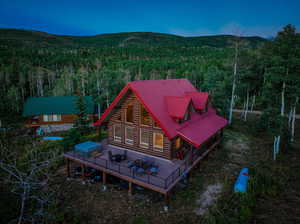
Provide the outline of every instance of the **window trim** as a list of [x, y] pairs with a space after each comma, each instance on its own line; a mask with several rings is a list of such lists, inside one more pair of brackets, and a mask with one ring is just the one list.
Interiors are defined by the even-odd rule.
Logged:
[[114, 139], [113, 137], [114, 141], [119, 142], [123, 141], [122, 140], [122, 133], [121, 136], [116, 136], [116, 127], [119, 126], [121, 130], [122, 128], [121, 124], [114, 124], [113, 127], [113, 135]]
[[[164, 135], [162, 133], [154, 132], [153, 133], [153, 150], [156, 151], [163, 152], [164, 150], [163, 151], [164, 141]], [[155, 143], [156, 135], [161, 135], [162, 137], [162, 145], [160, 146], [161, 145], [156, 145]]]
[[140, 129], [140, 144], [139, 145], [143, 148], [149, 148], [149, 139], [150, 141], [149, 136], [149, 132], [148, 135], [148, 143], [144, 142], [142, 142], [142, 133], [143, 129], [141, 127]]
[[[125, 127], [125, 144], [132, 145], [134, 144], [134, 127], [126, 126]], [[132, 129], [133, 133], [133, 139], [131, 139], [127, 138], [127, 129]]]

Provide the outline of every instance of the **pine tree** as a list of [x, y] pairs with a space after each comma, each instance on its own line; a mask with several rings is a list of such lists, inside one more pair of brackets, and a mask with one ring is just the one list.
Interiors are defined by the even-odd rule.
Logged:
[[86, 133], [88, 129], [88, 117], [87, 113], [86, 104], [84, 98], [84, 97], [81, 92], [82, 91], [78, 91], [78, 95], [76, 103], [76, 108], [78, 112], [77, 115], [77, 119], [75, 122], [74, 127], [82, 134]]

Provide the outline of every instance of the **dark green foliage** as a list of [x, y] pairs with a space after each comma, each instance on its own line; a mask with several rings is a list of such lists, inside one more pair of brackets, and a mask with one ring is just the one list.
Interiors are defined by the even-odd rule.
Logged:
[[89, 124], [87, 110], [86, 105], [84, 99], [84, 98], [80, 93], [76, 102], [76, 106], [78, 111], [77, 115], [77, 119], [74, 124], [74, 128], [77, 129], [80, 134], [85, 134], [88, 129]]
[[73, 147], [74, 145], [79, 143], [80, 141], [80, 133], [77, 128], [73, 128], [69, 130], [64, 138], [63, 142], [64, 150], [66, 151], [73, 150]]

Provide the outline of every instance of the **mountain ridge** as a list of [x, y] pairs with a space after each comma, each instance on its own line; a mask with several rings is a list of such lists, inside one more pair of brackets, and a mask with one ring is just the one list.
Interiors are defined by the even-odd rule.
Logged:
[[71, 47], [124, 47], [133, 45], [144, 46], [163, 46], [174, 45], [190, 47], [204, 46], [215, 47], [229, 47], [231, 42], [236, 38], [240, 38], [248, 42], [251, 47], [255, 47], [262, 43], [263, 43], [269, 40], [257, 36], [239, 37], [232, 35], [215, 35], [203, 36], [187, 37], [171, 34], [152, 32], [130, 32], [110, 33], [87, 36], [58, 35], [40, 31], [20, 29], [0, 28], [0, 44], [7, 43], [21, 45], [35, 44]]

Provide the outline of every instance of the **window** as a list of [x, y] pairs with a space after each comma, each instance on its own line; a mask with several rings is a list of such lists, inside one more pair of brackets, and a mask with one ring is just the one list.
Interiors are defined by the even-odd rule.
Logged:
[[143, 125], [147, 125], [148, 127], [151, 123], [151, 118], [148, 112], [142, 104], [141, 107], [141, 124]]
[[133, 105], [128, 105], [127, 109], [126, 110], [126, 122], [131, 123], [133, 123]]
[[159, 133], [153, 133], [153, 142], [154, 150], [159, 151], [163, 151], [163, 134]]
[[149, 146], [149, 134], [147, 130], [145, 129], [140, 129], [140, 146], [146, 148], [150, 147]]
[[181, 147], [181, 139], [178, 137], [175, 142], [175, 148], [178, 149]]
[[54, 114], [53, 117], [53, 121], [61, 121], [61, 115], [57, 114]]
[[114, 141], [121, 142], [121, 125], [120, 124], [116, 124], [112, 127], [114, 127]]
[[45, 122], [60, 121], [61, 121], [61, 115], [57, 114], [52, 114], [54, 115], [43, 115], [43, 121]]
[[46, 122], [48, 121], [48, 115], [43, 115], [43, 121]]
[[132, 145], [134, 141], [134, 128], [132, 127], [126, 127], [125, 130], [125, 142], [126, 144], [130, 144]]

